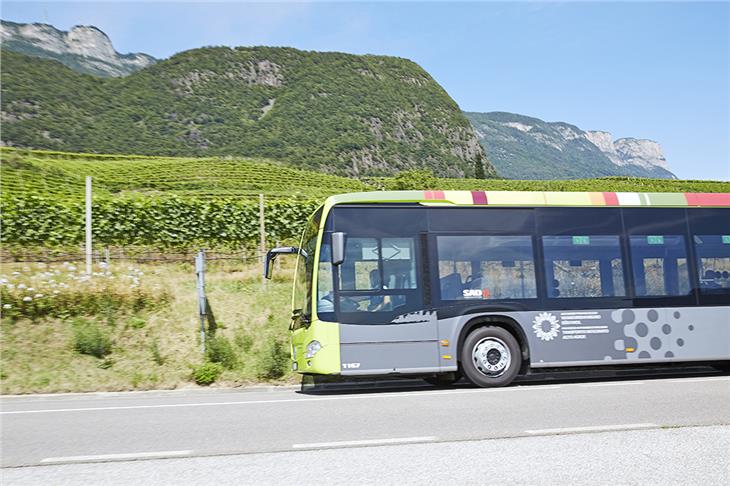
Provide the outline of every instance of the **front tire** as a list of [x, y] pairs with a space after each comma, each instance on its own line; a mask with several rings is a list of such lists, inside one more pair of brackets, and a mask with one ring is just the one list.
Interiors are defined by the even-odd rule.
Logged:
[[509, 385], [517, 375], [521, 364], [521, 356], [519, 344], [513, 335], [508, 331], [502, 328], [491, 326], [477, 328], [471, 332], [464, 341], [461, 351], [461, 362], [464, 375], [474, 384], [481, 387], [497, 387]]

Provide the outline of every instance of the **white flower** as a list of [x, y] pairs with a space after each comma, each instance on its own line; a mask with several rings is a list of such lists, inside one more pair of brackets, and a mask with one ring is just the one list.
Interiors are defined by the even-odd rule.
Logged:
[[69, 265], [68, 268], [70, 271], [74, 271], [78, 268], [77, 267], [73, 265]]
[[5, 284], [9, 281], [5, 278], [0, 278], [0, 284]]
[[27, 290], [28, 292], [32, 292], [36, 290], [32, 287], [28, 287]]
[[23, 298], [23, 301], [28, 302], [32, 301], [32, 297], [28, 296], [27, 296]]
[[55, 295], [60, 294], [60, 291], [56, 290], [54, 290], [53, 293]]
[[20, 275], [20, 272], [16, 271], [15, 271], [11, 273], [13, 274], [12, 275], [16, 276]]
[[23, 283], [19, 283], [21, 284], [18, 284], [17, 288], [23, 290], [21, 289], [25, 289], [27, 286]]
[[9, 284], [11, 283], [7, 284], [7, 288], [10, 289], [14, 289], [15, 287], [15, 285], [13, 284]]
[[3, 307], [4, 309], [8, 309], [12, 308], [12, 305], [10, 304], [4, 304]]
[[36, 299], [41, 298], [44, 296], [43, 294], [39, 293], [35, 295], [35, 297]]

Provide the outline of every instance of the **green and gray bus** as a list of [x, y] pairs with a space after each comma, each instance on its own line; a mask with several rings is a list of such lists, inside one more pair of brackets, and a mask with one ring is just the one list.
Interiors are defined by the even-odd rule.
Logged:
[[538, 368], [656, 363], [701, 362], [726, 367], [730, 361], [730, 194], [665, 193], [579, 193], [475, 191], [398, 191], [344, 194], [330, 197], [308, 220], [299, 247], [272, 248], [267, 255], [265, 274], [270, 277], [272, 260], [283, 253], [297, 256], [290, 329], [292, 368], [302, 374], [354, 376], [420, 376], [433, 383], [447, 384], [463, 376], [478, 386], [507, 386], [517, 375]]

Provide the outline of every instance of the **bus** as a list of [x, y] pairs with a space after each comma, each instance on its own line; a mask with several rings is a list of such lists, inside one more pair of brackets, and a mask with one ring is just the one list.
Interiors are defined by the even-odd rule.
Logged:
[[450, 384], [463, 376], [479, 387], [506, 386], [519, 374], [542, 368], [701, 362], [726, 368], [730, 362], [730, 193], [656, 193], [457, 191], [396, 191], [343, 194], [329, 197], [307, 222], [299, 246], [275, 248], [268, 252], [264, 272], [270, 279], [273, 260], [284, 253], [297, 256], [290, 325], [292, 369], [306, 375], [375, 376], [394, 375], [421, 377], [434, 384]]

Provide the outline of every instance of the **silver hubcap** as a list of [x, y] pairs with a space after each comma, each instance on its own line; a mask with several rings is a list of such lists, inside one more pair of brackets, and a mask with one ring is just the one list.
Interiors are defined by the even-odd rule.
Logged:
[[490, 377], [496, 377], [502, 375], [510, 365], [511, 361], [510, 351], [504, 342], [497, 338], [489, 337], [481, 340], [473, 347], [472, 357], [476, 368], [483, 374]]

